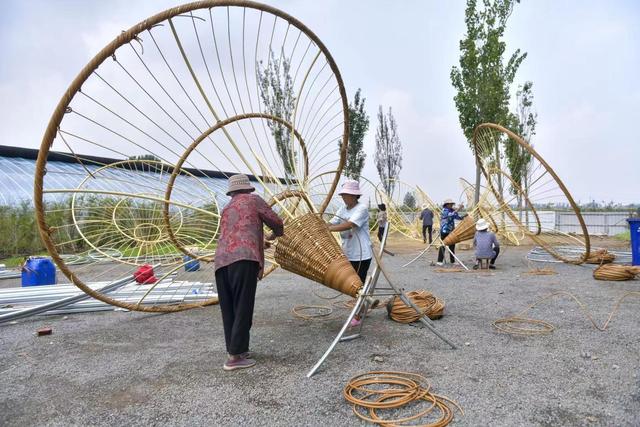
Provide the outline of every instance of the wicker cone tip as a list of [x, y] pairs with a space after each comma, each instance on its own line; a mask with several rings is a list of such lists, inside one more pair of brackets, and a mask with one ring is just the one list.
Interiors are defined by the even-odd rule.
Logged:
[[470, 216], [466, 216], [456, 227], [443, 241], [444, 245], [448, 246], [459, 243], [466, 240], [472, 239], [475, 235], [476, 230], [475, 227], [475, 223], [474, 219]]
[[359, 277], [325, 223], [318, 215], [311, 213], [297, 218], [290, 222], [285, 224], [285, 234], [278, 239], [275, 249], [275, 261], [284, 269], [312, 280], [352, 297], [356, 298], [363, 284]]

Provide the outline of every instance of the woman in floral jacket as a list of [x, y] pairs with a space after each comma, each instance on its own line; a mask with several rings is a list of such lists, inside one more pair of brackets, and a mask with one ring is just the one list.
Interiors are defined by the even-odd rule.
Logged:
[[263, 223], [273, 230], [267, 241], [283, 235], [283, 222], [261, 197], [251, 193], [255, 190], [246, 175], [238, 174], [230, 177], [227, 195], [231, 196], [231, 200], [222, 211], [220, 227], [221, 232], [215, 255], [215, 277], [223, 323], [226, 346], [229, 357], [222, 368], [227, 371], [253, 367], [256, 362], [249, 355], [249, 341], [258, 279], [262, 277], [264, 265], [264, 246]]

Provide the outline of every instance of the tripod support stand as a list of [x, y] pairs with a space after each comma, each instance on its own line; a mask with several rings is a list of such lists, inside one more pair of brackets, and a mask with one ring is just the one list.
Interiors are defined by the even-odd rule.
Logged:
[[[382, 268], [381, 259], [387, 240], [389, 227], [386, 226], [378, 254], [374, 253], [376, 260], [376, 265], [372, 274], [368, 276], [357, 298], [354, 306], [339, 332], [323, 355], [307, 374], [308, 379], [314, 375], [336, 346], [339, 341], [348, 341], [359, 337], [369, 308], [375, 297], [388, 296], [397, 296], [408, 306], [412, 307], [417, 313], [422, 315], [419, 320], [432, 332], [439, 338], [448, 344], [452, 349], [456, 349], [456, 346], [436, 329], [433, 321], [426, 316], [421, 311], [407, 296], [403, 289], [398, 287], [390, 281], [386, 273]], [[357, 332], [351, 335], [345, 336], [345, 333], [349, 327], [351, 320], [362, 311], [362, 321], [359, 326]], [[381, 273], [384, 275], [388, 283], [388, 287], [380, 288], [377, 287], [378, 280]]]

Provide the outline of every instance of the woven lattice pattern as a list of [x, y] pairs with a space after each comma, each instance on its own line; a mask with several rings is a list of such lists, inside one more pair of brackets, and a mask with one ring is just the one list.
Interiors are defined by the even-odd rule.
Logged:
[[306, 214], [285, 225], [285, 234], [278, 239], [275, 250], [275, 260], [282, 268], [322, 284], [345, 294], [356, 297], [362, 286], [362, 282], [348, 260], [343, 253], [340, 247], [329, 231], [327, 225], [317, 214]]
[[473, 238], [475, 234], [475, 222], [471, 216], [466, 216], [456, 227], [443, 241], [444, 244], [448, 246], [449, 245], [456, 244], [463, 241], [468, 240]]

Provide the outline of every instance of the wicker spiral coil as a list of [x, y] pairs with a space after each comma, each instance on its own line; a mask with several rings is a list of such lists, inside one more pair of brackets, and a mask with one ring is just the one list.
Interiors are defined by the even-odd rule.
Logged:
[[637, 274], [640, 274], [640, 267], [635, 267], [616, 264], [604, 264], [594, 270], [593, 277], [598, 280], [615, 281], [633, 280]]
[[315, 281], [340, 292], [355, 298], [360, 290], [363, 284], [353, 267], [330, 232], [325, 222], [317, 214], [309, 213], [296, 218], [285, 225], [285, 234], [278, 239], [275, 249], [275, 261], [284, 269]]
[[589, 256], [585, 262], [591, 264], [604, 264], [611, 263], [615, 260], [615, 255], [609, 252], [605, 249], [599, 249], [591, 252]]
[[[434, 320], [441, 318], [443, 315], [445, 305], [444, 301], [424, 289], [418, 291], [412, 291], [407, 293], [407, 297], [425, 314], [431, 319]], [[417, 321], [421, 316], [413, 308], [406, 305], [399, 297], [395, 296], [387, 304], [387, 309], [389, 317], [393, 320], [400, 323], [411, 323]]]
[[456, 227], [443, 241], [444, 245], [448, 245], [447, 246], [459, 243], [473, 238], [476, 232], [474, 219], [470, 216], [466, 216]]

